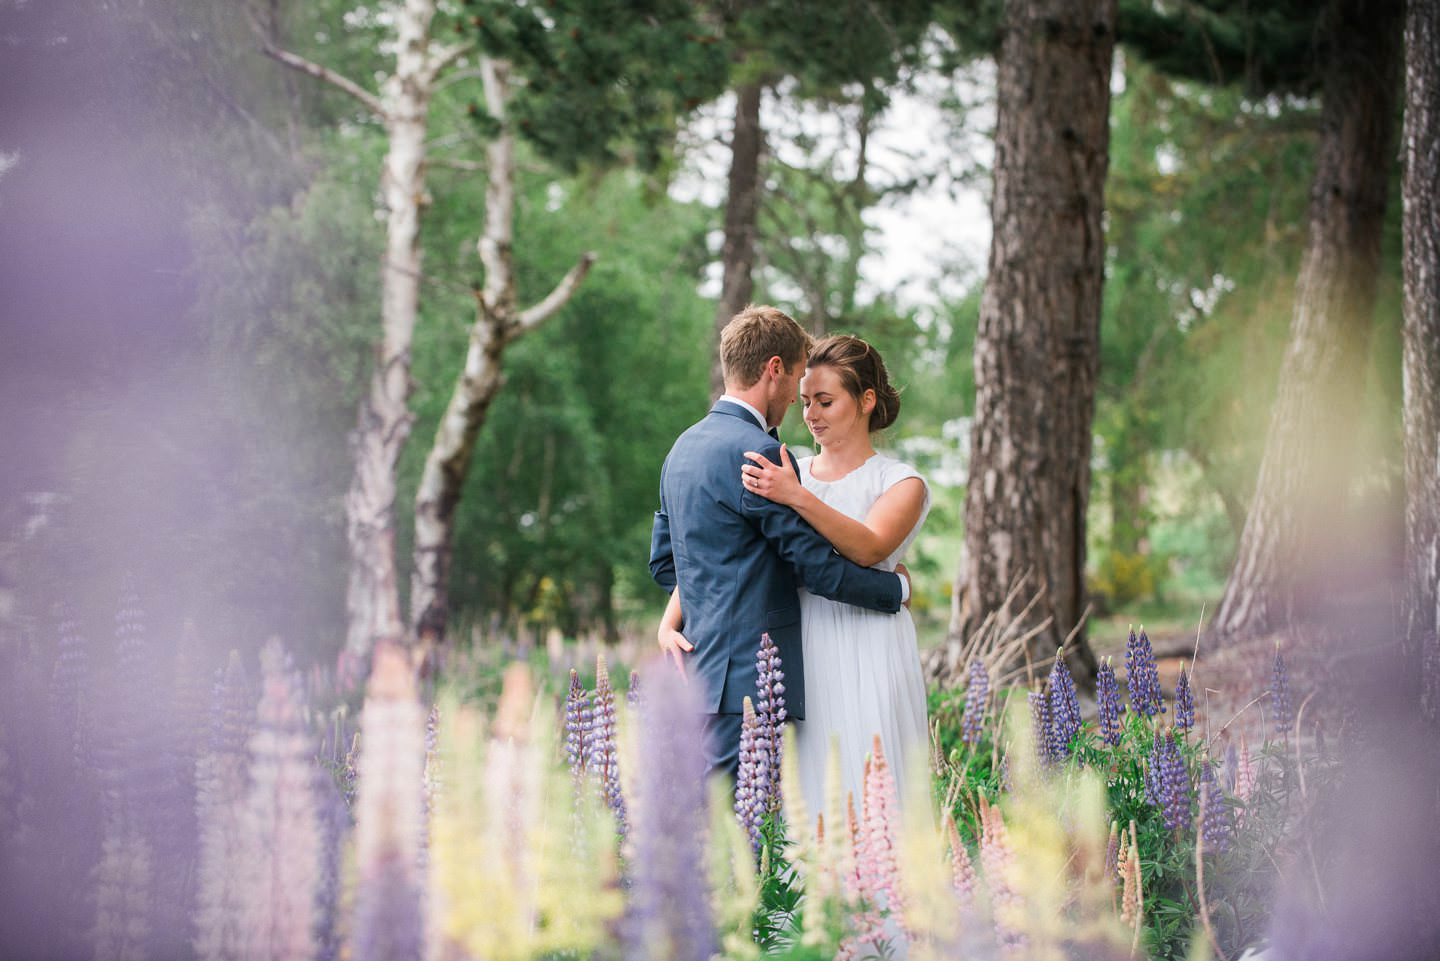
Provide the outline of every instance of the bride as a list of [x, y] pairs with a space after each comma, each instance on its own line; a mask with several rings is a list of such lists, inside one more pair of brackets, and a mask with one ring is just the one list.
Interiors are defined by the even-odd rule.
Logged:
[[[928, 485], [912, 466], [875, 452], [870, 436], [895, 422], [901, 403], [878, 353], [867, 342], [847, 335], [821, 339], [812, 349], [800, 387], [804, 419], [818, 447], [818, 455], [798, 461], [798, 476], [783, 445], [779, 466], [757, 453], [745, 453], [753, 465], [742, 466], [742, 482], [747, 490], [793, 508], [842, 555], [860, 565], [893, 570], [917, 535], [931, 504]], [[890, 615], [815, 596], [800, 590], [806, 719], [796, 722], [797, 759], [805, 801], [813, 813], [824, 805], [825, 776], [832, 736], [838, 738], [842, 791], [852, 793], [859, 810], [865, 762], [877, 733], [902, 794], [908, 768], [928, 762], [927, 702], [913, 620], [906, 609]]]

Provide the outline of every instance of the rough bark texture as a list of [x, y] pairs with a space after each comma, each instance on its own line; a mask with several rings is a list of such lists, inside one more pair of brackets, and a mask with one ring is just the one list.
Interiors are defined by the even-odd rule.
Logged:
[[1255, 492], [1214, 628], [1223, 637], [1266, 633], [1297, 622], [1322, 606], [1347, 543], [1346, 494], [1353, 465], [1352, 448], [1371, 332], [1394, 133], [1401, 18], [1401, 0], [1337, 0], [1325, 13], [1327, 61], [1323, 86], [1322, 127], [1311, 194], [1309, 240], [1299, 276], [1290, 334]]
[[[1108, 155], [1108, 117], [1116, 6], [1114, 0], [1014, 0], [1006, 5], [1004, 40], [998, 65], [998, 112], [992, 217], [994, 232], [974, 354], [977, 394], [965, 514], [966, 534], [948, 643], [931, 661], [931, 675], [949, 680], [966, 640], [993, 614], [1002, 628], [1038, 594], [1024, 625], [1047, 624], [1025, 648], [1032, 661], [1045, 660], [1080, 624], [1085, 607], [1085, 528], [1089, 491], [1104, 252], [1102, 214]], [[1096, 665], [1080, 630], [1068, 659], [1078, 679], [1090, 682]], [[1007, 603], [1012, 586], [1020, 592]]]
[[760, 121], [763, 84], [757, 81], [736, 88], [736, 109], [731, 145], [731, 165], [729, 174], [722, 259], [722, 291], [715, 315], [715, 351], [711, 372], [712, 393], [717, 397], [724, 392], [724, 382], [718, 350], [720, 332], [734, 315], [750, 303], [753, 292], [753, 273], [755, 260], [760, 181], [760, 162], [763, 149], [763, 132]]
[[481, 66], [489, 114], [501, 123], [501, 131], [487, 146], [486, 223], [477, 247], [485, 272], [485, 287], [478, 300], [479, 310], [470, 330], [465, 363], [428, 453], [415, 501], [415, 538], [411, 592], [411, 622], [428, 645], [448, 627], [448, 587], [453, 549], [454, 514], [473, 455], [474, 447], [489, 408], [502, 383], [502, 357], [507, 346], [557, 312], [576, 292], [593, 262], [594, 254], [586, 254], [547, 297], [530, 309], [517, 313], [513, 252], [515, 189], [515, 149], [513, 136], [505, 126], [509, 71], [506, 63], [482, 57]]
[[1440, 533], [1440, 0], [1409, 0], [1405, 32], [1406, 68], [1403, 148], [1404, 320], [1403, 342], [1406, 479], [1407, 600], [1408, 644], [1419, 653], [1422, 675], [1422, 705], [1431, 721], [1440, 717]]

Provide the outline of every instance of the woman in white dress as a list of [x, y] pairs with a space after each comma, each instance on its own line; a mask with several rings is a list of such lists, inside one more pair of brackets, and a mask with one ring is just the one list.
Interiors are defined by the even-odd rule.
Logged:
[[[930, 505], [929, 485], [912, 466], [875, 452], [870, 436], [894, 422], [901, 404], [879, 355], [867, 342], [847, 335], [819, 340], [811, 352], [800, 388], [805, 421], [819, 449], [818, 455], [798, 461], [799, 480], [783, 447], [778, 467], [759, 453], [746, 453], [753, 464], [741, 468], [746, 489], [792, 507], [842, 554], [858, 564], [893, 570], [921, 529]], [[880, 613], [815, 596], [800, 590], [806, 719], [796, 723], [797, 754], [804, 796], [812, 815], [824, 805], [825, 776], [832, 736], [838, 738], [842, 785], [861, 806], [864, 765], [877, 733], [902, 795], [907, 772], [928, 766], [927, 700], [913, 620], [905, 607], [897, 614]]]

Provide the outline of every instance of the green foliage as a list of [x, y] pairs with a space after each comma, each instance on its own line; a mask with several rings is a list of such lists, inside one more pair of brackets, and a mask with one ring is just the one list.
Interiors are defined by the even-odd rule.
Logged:
[[[1086, 765], [1100, 772], [1104, 780], [1110, 817], [1124, 830], [1134, 820], [1140, 849], [1145, 910], [1142, 946], [1150, 959], [1186, 959], [1195, 938], [1204, 934], [1198, 921], [1199, 891], [1195, 862], [1195, 841], [1199, 823], [1198, 786], [1202, 764], [1217, 761], [1201, 736], [1186, 736], [1179, 744], [1191, 786], [1194, 823], [1187, 831], [1167, 831], [1161, 810], [1147, 802], [1145, 794], [1146, 764], [1161, 719], [1150, 720], [1127, 712], [1119, 745], [1111, 749], [1087, 723], [1064, 766], [1045, 770], [1055, 774]], [[1290, 836], [1296, 808], [1290, 803], [1295, 781], [1293, 764], [1282, 748], [1266, 748], [1261, 755], [1255, 788], [1244, 802], [1227, 793], [1226, 800], [1233, 810], [1244, 810], [1231, 847], [1226, 853], [1206, 855], [1205, 893], [1212, 912], [1212, 925], [1226, 955], [1233, 958], [1263, 941], [1267, 929], [1275, 859]], [[973, 845], [980, 839], [979, 798], [1002, 804], [1009, 787], [999, 767], [999, 755], [1007, 747], [1034, 745], [1030, 739], [997, 739], [995, 709], [989, 710], [982, 739], [972, 747], [962, 743], [960, 731], [966, 701], [963, 691], [931, 694], [930, 709], [943, 771], [936, 781], [937, 796], [961, 795], [952, 807], [957, 827], [966, 842]], [[1001, 693], [999, 707], [1026, 705], [1022, 688]]]
[[[542, 5], [517, 4], [500, 0], [465, 0], [448, 20], [454, 34], [476, 37], [485, 53], [508, 60], [526, 82], [516, 90], [508, 110], [518, 133], [547, 158], [573, 173], [585, 161], [611, 163], [618, 161], [624, 149], [643, 170], [659, 167], [673, 140], [677, 120], [724, 90], [729, 72], [726, 54], [713, 29], [701, 20], [695, 5], [677, 0], [553, 0]], [[487, 123], [481, 103], [472, 102], [472, 111], [483, 127]]]
[[[709, 309], [694, 291], [703, 253], [704, 213], [657, 196], [632, 172], [595, 179], [526, 179], [517, 214], [517, 274], [522, 304], [540, 299], [583, 250], [595, 249], [600, 257], [579, 293], [560, 314], [506, 352], [506, 380], [481, 433], [456, 522], [455, 602], [475, 612], [574, 631], [599, 623], [614, 624], [615, 598], [647, 600], [656, 611], [661, 594], [647, 575], [648, 546], [661, 462], [675, 436], [705, 413]], [[463, 359], [466, 326], [473, 316], [471, 298], [459, 286], [426, 302], [414, 347], [416, 431], [402, 461], [400, 531], [402, 550], [408, 545], [411, 502], [423, 460]], [[475, 197], [466, 197], [426, 235], [435, 275], [453, 281], [472, 271], [474, 258], [463, 239], [479, 221]]]

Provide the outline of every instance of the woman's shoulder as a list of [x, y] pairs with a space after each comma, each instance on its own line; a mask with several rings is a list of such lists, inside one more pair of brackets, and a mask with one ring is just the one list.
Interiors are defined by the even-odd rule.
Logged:
[[877, 454], [875, 465], [875, 474], [879, 480], [883, 491], [887, 490], [902, 481], [913, 478], [918, 479], [925, 485], [928, 492], [928, 482], [922, 473], [913, 465], [897, 458], [883, 454]]

